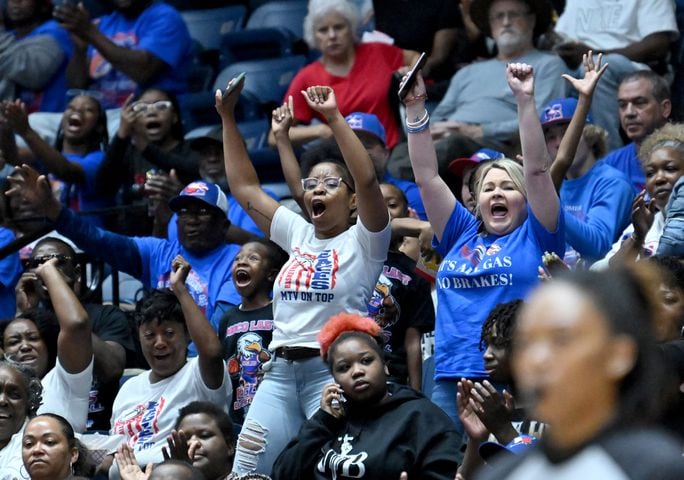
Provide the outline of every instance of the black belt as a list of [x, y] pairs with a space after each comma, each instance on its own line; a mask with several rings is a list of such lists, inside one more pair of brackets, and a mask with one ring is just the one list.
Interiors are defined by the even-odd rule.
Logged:
[[311, 358], [320, 356], [320, 351], [319, 349], [304, 347], [278, 347], [275, 351], [276, 356], [282, 358], [286, 360], [293, 361]]

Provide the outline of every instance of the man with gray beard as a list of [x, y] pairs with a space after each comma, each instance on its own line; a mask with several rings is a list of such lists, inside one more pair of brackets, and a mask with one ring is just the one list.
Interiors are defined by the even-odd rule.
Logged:
[[[507, 85], [505, 71], [508, 63], [527, 63], [533, 66], [535, 71], [535, 98], [538, 110], [555, 98], [565, 95], [565, 86], [560, 74], [565, 72], [565, 64], [557, 55], [537, 50], [534, 46], [534, 40], [548, 29], [551, 18], [551, 7], [546, 0], [474, 0], [471, 6], [471, 17], [481, 31], [493, 39], [497, 48], [497, 57], [466, 66], [455, 74], [443, 99], [433, 112], [431, 130], [435, 143], [441, 175], [447, 174], [447, 166], [453, 158], [467, 157], [484, 147], [513, 154], [517, 140], [517, 111], [515, 99]], [[393, 151], [388, 167], [392, 174], [401, 178], [412, 178], [406, 146], [402, 143]]]

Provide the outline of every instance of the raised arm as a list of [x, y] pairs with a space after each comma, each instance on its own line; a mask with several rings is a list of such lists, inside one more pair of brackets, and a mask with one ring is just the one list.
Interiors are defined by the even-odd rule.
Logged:
[[304, 192], [301, 182], [301, 173], [299, 165], [295, 155], [289, 135], [289, 131], [293, 123], [293, 97], [289, 96], [288, 101], [281, 106], [272, 111], [271, 130], [274, 136], [279, 155], [284, 176], [292, 196], [299, 206], [303, 215], [309, 217], [303, 201]]
[[593, 54], [591, 50], [582, 56], [585, 74], [583, 79], [577, 79], [567, 74], [562, 75], [579, 93], [578, 103], [570, 123], [561, 141], [556, 158], [551, 167], [551, 174], [555, 188], [559, 191], [564, 178], [573, 161], [586, 121], [586, 117], [589, 112], [595, 88], [600, 78], [609, 64], [602, 65], [602, 54], [598, 55], [597, 63], [593, 62]]
[[222, 124], [224, 151], [224, 162], [230, 191], [268, 239], [273, 216], [280, 204], [267, 194], [262, 188], [255, 169], [249, 158], [243, 139], [237, 127], [234, 111], [240, 93], [244, 85], [244, 77], [234, 86], [235, 78], [229, 82], [228, 87], [235, 86], [225, 97], [219, 89], [215, 94], [215, 106], [222, 120]]
[[532, 66], [519, 63], [508, 64], [506, 75], [508, 83], [515, 96], [518, 107], [518, 117], [523, 159], [523, 169], [528, 203], [535, 216], [548, 232], [556, 231], [560, 206], [560, 202], [552, 181], [549, 169], [551, 162], [545, 141], [534, 98], [534, 75]]
[[16, 167], [13, 173], [8, 179], [11, 185], [11, 189], [7, 191], [7, 196], [20, 195], [32, 208], [37, 215], [41, 215], [54, 224], [58, 231], [72, 240], [80, 248], [86, 252], [102, 258], [114, 268], [141, 279], [143, 268], [139, 250], [134, 240], [130, 237], [113, 233], [97, 227], [62, 205], [53, 195], [49, 183], [44, 175], [40, 175], [34, 169], [27, 165]]
[[357, 210], [359, 218], [367, 229], [372, 232], [382, 231], [388, 225], [389, 216], [370, 157], [360, 140], [347, 123], [338, 108], [333, 89], [327, 86], [313, 86], [302, 92], [309, 107], [318, 112], [323, 116], [330, 127], [351, 175], [354, 180], [357, 200]]
[[408, 129], [408, 147], [410, 159], [416, 182], [419, 187], [428, 218], [438, 240], [441, 240], [444, 229], [456, 205], [456, 198], [438, 173], [438, 162], [431, 135], [427, 125], [429, 118], [425, 105], [426, 95], [425, 86], [420, 72], [415, 83], [405, 100], [407, 125], [418, 125]]
[[5, 121], [14, 131], [18, 135], [22, 137], [33, 153], [44, 164], [48, 171], [65, 182], [81, 184], [85, 182], [85, 173], [81, 165], [76, 162], [69, 161], [58, 151], [42, 139], [41, 136], [30, 127], [26, 110], [24, 103], [19, 100], [3, 102], [2, 107], [2, 111]]
[[170, 281], [172, 290], [181, 305], [190, 337], [195, 344], [198, 352], [199, 367], [204, 384], [211, 389], [217, 389], [222, 385], [225, 369], [222, 356], [222, 345], [216, 333], [204, 314], [188, 291], [185, 283], [191, 268], [189, 264], [182, 256], [177, 255], [172, 262], [172, 271]]
[[121, 109], [119, 125], [117, 132], [112, 139], [108, 148], [105, 156], [97, 171], [95, 182], [97, 190], [105, 194], [115, 194], [119, 188], [126, 180], [129, 169], [129, 161], [128, 148], [131, 144], [131, 139], [139, 113], [134, 111], [133, 104], [134, 94], [130, 94], [126, 99]]
[[93, 352], [91, 334], [91, 327], [87, 313], [79, 301], [74, 292], [67, 283], [64, 276], [57, 266], [58, 260], [55, 258], [48, 261], [37, 268], [36, 272], [43, 282], [47, 289], [58, 320], [60, 329], [58, 334], [57, 355], [60, 363], [69, 374], [76, 374], [85, 370], [93, 359]]

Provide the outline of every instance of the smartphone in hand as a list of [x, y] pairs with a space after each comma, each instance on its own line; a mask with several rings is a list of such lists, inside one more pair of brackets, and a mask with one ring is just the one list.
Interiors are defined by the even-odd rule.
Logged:
[[401, 100], [402, 102], [412, 88], [416, 80], [417, 73], [423, 68], [427, 59], [427, 54], [423, 51], [416, 62], [408, 73], [406, 80], [400, 88], [398, 94], [400, 102]]
[[227, 89], [223, 92], [222, 97], [222, 101], [225, 102], [230, 93], [235, 89], [246, 76], [246, 72], [242, 72], [235, 77], [232, 82]]

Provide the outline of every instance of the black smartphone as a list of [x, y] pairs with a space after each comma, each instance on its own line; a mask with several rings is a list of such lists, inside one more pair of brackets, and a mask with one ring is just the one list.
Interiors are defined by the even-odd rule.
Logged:
[[229, 87], [223, 92], [222, 96], [222, 100], [225, 101], [227, 97], [239, 84], [246, 75], [246, 73], [242, 72], [235, 77]]
[[398, 95], [400, 100], [402, 102], [415, 83], [417, 72], [423, 68], [427, 59], [427, 56], [425, 52], [422, 52], [417, 61], [408, 73], [407, 79], [406, 80], [399, 90]]

